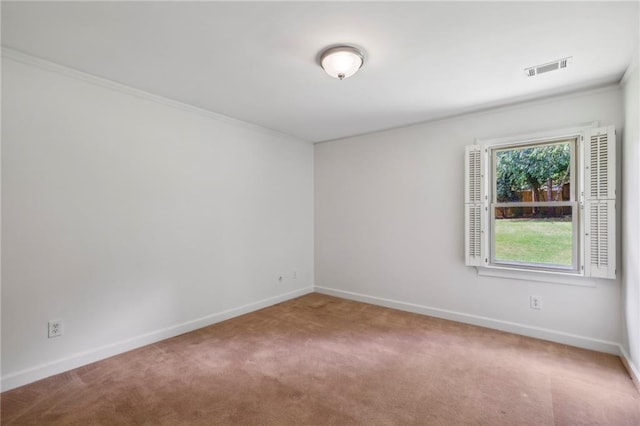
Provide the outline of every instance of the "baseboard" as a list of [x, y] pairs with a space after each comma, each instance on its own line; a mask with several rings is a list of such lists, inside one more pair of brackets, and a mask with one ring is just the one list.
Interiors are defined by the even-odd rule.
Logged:
[[4, 376], [0, 381], [0, 389], [6, 391], [125, 352], [251, 312], [307, 294], [314, 291], [320, 293], [362, 302], [440, 318], [499, 330], [611, 354], [619, 355], [636, 387], [640, 390], [640, 373], [631, 361], [625, 349], [617, 343], [510, 322], [410, 303], [319, 286], [314, 286], [296, 290], [248, 304], [208, 315], [204, 317], [104, 346]]
[[578, 335], [501, 320], [432, 307], [378, 297], [319, 286], [315, 286], [315, 292], [357, 301], [430, 316], [489, 328], [512, 333], [582, 348], [621, 356], [620, 346], [618, 343], [601, 340]]
[[620, 347], [620, 357], [631, 378], [631, 379], [635, 386], [639, 393], [640, 391], [640, 371], [636, 367], [632, 361], [629, 355], [625, 349], [621, 344]]
[[207, 326], [261, 309], [279, 303], [313, 292], [313, 287], [306, 287], [251, 303], [215, 313], [177, 325], [162, 329], [90, 350], [44, 364], [3, 376], [0, 381], [0, 388], [3, 392], [64, 372], [119, 354]]

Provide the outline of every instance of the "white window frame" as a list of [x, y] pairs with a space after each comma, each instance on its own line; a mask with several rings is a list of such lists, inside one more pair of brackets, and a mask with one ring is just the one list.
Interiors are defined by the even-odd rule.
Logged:
[[[611, 126], [598, 129], [598, 122], [589, 125], [476, 141], [475, 145], [467, 146], [465, 153], [465, 264], [476, 267], [480, 275], [500, 276], [509, 278], [582, 285], [594, 285], [584, 278], [616, 278], [615, 203], [615, 129]], [[493, 189], [495, 184], [493, 153], [499, 149], [544, 143], [570, 139], [576, 140], [571, 173], [573, 180], [572, 194], [573, 242], [574, 261], [571, 269], [546, 268], [524, 265], [510, 265], [494, 262], [494, 238], [493, 223], [495, 214]]]
[[[576, 175], [578, 168], [575, 164], [579, 162], [579, 135], [573, 137], [547, 140], [525, 141], [519, 141], [513, 144], [487, 145], [488, 155], [489, 180], [488, 184], [489, 230], [490, 235], [489, 254], [489, 266], [496, 267], [565, 273], [570, 274], [578, 274], [583, 267], [581, 260], [581, 246], [582, 224], [580, 207], [578, 182], [582, 182], [581, 176]], [[526, 207], [545, 206], [558, 207], [567, 206], [572, 208], [572, 264], [570, 268], [536, 265], [524, 263], [501, 261], [496, 260], [496, 241], [495, 210], [501, 207]], [[570, 181], [571, 192], [570, 201], [556, 202], [505, 202], [501, 203], [497, 201], [496, 155], [497, 151], [508, 149], [515, 149], [549, 145], [561, 142], [571, 142]]]

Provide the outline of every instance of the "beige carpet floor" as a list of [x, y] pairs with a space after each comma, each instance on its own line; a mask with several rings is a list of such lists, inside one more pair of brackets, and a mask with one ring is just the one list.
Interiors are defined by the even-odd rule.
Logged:
[[312, 294], [79, 368], [2, 394], [1, 425], [198, 425], [231, 424], [322, 425], [327, 424], [406, 425], [640, 425], [640, 397], [618, 357], [458, 323], [335, 298], [319, 294]]

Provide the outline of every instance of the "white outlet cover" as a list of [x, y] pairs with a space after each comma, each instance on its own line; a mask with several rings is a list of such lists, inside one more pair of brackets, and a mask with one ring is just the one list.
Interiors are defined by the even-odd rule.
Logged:
[[53, 320], [48, 322], [48, 336], [49, 338], [58, 337], [62, 335], [63, 333], [63, 324], [62, 320]]
[[530, 296], [530, 308], [540, 310], [541, 308], [541, 301], [540, 297], [536, 296]]

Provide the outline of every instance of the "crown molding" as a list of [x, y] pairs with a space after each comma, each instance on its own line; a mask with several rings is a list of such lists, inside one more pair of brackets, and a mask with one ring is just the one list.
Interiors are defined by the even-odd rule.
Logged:
[[628, 81], [630, 77], [633, 73], [638, 71], [640, 52], [640, 44], [635, 50], [630, 63], [625, 71], [620, 81], [620, 85], [624, 85]]
[[2, 45], [1, 52], [3, 60], [7, 59], [63, 75], [67, 77], [132, 96], [164, 105], [179, 110], [199, 115], [219, 122], [275, 137], [291, 139], [299, 142], [312, 143], [301, 138], [272, 129], [244, 121], [178, 101], [151, 93], [82, 71], [25, 53]]
[[342, 141], [354, 138], [364, 137], [373, 134], [389, 132], [410, 128], [437, 126], [443, 123], [469, 119], [470, 118], [516, 110], [529, 106], [542, 105], [564, 99], [573, 99], [605, 92], [621, 90], [621, 82], [619, 77], [614, 80], [608, 79], [596, 82], [592, 85], [586, 87], [578, 88], [559, 93], [544, 94], [540, 96], [531, 98], [526, 98], [502, 103], [498, 102], [479, 106], [448, 115], [447, 114], [420, 122], [393, 127], [370, 132], [361, 133], [334, 139], [314, 142], [315, 145]]

